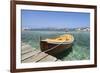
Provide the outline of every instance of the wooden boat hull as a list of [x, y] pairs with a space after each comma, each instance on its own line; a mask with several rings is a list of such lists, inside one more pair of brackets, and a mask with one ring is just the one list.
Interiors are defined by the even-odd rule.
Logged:
[[[40, 41], [40, 45], [42, 53], [43, 52], [45, 52], [49, 54], [54, 56], [64, 51], [72, 48], [72, 43], [67, 44], [69, 43], [66, 44], [66, 43], [60, 45], [59, 44], [55, 43], [49, 43], [45, 41]], [[55, 48], [53, 49], [50, 48], [52, 48], [54, 47], [55, 47]], [[56, 45], [58, 45], [60, 46], [58, 46]], [[58, 47], [56, 47], [55, 46], [57, 46]], [[48, 49], [51, 49], [51, 50], [50, 50]]]

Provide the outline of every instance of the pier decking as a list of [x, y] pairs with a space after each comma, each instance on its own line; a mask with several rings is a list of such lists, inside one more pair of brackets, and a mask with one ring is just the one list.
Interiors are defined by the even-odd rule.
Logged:
[[46, 53], [42, 52], [38, 49], [33, 48], [29, 45], [24, 43], [22, 43], [22, 44], [21, 48], [22, 46], [21, 51], [21, 62], [24, 63], [37, 62], [45, 62], [52, 61], [50, 62], [62, 61], [58, 59], [57, 58]]

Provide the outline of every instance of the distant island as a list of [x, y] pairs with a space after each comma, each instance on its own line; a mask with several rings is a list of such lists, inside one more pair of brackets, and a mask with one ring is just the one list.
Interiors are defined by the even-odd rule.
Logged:
[[29, 31], [66, 31], [64, 32], [71, 31], [90, 31], [90, 27], [81, 27], [77, 28], [22, 28], [22, 31], [26, 30]]

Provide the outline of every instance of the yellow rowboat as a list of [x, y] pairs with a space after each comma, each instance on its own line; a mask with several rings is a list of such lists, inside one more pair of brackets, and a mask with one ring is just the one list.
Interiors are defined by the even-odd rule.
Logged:
[[69, 48], [71, 48], [74, 41], [74, 39], [73, 35], [69, 34], [66, 34], [62, 35], [58, 37], [50, 39], [46, 38], [48, 39], [42, 40], [40, 42], [41, 51], [45, 52], [51, 55], [55, 55], [64, 51]]

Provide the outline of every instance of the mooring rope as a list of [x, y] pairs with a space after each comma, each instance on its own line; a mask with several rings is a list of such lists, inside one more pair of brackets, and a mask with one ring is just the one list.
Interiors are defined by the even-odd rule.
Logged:
[[40, 54], [43, 52], [47, 52], [54, 49], [64, 43], [66, 41], [64, 41], [55, 46], [51, 48], [41, 52], [37, 52], [36, 54], [33, 55]]
[[45, 52], [47, 52], [54, 49], [64, 43], [66, 41], [64, 41], [59, 44], [49, 49], [44, 51]]

